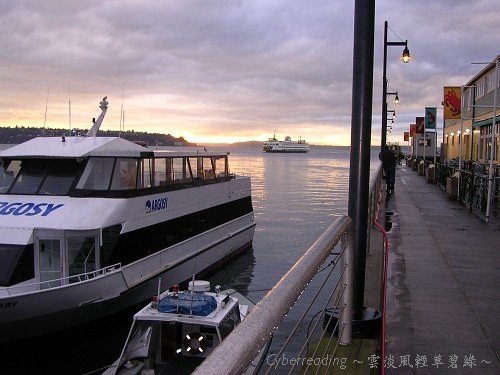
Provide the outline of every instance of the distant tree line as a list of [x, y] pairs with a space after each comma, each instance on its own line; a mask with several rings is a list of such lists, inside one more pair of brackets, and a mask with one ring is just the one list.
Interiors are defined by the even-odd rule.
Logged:
[[[18, 126], [14, 127], [0, 127], [0, 144], [19, 144], [34, 138], [44, 136], [48, 137], [65, 135], [70, 136], [69, 131], [64, 129], [29, 127]], [[196, 146], [187, 141], [182, 137], [175, 137], [169, 134], [152, 133], [144, 132], [131, 131], [121, 131], [121, 137], [130, 141], [143, 141], [150, 146]], [[99, 130], [98, 136], [107, 137], [119, 137], [119, 131], [111, 130]], [[88, 129], [73, 129], [71, 136], [83, 136], [87, 134]]]

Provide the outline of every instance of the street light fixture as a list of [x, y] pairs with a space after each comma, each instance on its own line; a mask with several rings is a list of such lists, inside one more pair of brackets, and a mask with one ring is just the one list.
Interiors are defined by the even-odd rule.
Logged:
[[[411, 61], [411, 56], [408, 48], [406, 44], [405, 43], [405, 47], [401, 56], [401, 60], [405, 63], [407, 63]], [[404, 42], [407, 43], [407, 41]]]
[[[381, 147], [382, 151], [386, 144], [387, 136], [387, 97], [390, 93], [387, 92], [387, 76], [386, 72], [387, 66], [387, 46], [404, 46], [403, 52], [401, 56], [401, 60], [405, 63], [411, 62], [411, 56], [407, 45], [407, 41], [401, 41], [387, 42], [387, 35], [388, 23], [389, 22], [385, 21], [384, 26], [384, 50], [383, 73], [383, 77], [382, 82], [383, 86], [382, 101], [382, 118], [381, 141]], [[399, 99], [396, 92], [396, 97], [399, 102]]]

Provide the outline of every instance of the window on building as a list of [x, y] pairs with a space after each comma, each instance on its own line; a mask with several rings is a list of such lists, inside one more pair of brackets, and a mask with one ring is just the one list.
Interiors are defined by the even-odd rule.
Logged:
[[485, 95], [485, 79], [482, 79], [482, 80], [478, 82], [475, 88], [476, 91], [475, 94], [476, 99], [478, 99]]
[[476, 99], [478, 99], [484, 96], [484, 88], [486, 83], [484, 78], [478, 82], [476, 86]]
[[491, 74], [487, 75], [485, 79], [486, 83], [486, 92], [490, 92], [494, 90], [495, 88], [495, 80], [494, 73], [489, 73]]

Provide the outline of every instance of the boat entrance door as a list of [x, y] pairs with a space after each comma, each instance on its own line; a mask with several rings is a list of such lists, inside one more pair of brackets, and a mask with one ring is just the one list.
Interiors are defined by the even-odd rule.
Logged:
[[99, 230], [87, 230], [85, 231], [65, 231], [67, 254], [65, 265], [66, 271], [66, 276], [69, 276], [69, 283], [83, 281], [83, 279], [90, 278], [94, 276], [92, 272], [100, 268], [99, 255]]
[[44, 289], [80, 281], [94, 276], [92, 272], [100, 268], [99, 253], [99, 230], [73, 231], [63, 231], [44, 229], [35, 229], [34, 238], [36, 259], [37, 279], [40, 283], [40, 289]]
[[46, 289], [48, 288], [62, 285], [62, 278], [64, 277], [63, 266], [63, 253], [62, 248], [64, 232], [55, 230], [36, 229], [34, 232], [35, 262], [37, 271], [37, 279], [40, 283], [40, 289]]

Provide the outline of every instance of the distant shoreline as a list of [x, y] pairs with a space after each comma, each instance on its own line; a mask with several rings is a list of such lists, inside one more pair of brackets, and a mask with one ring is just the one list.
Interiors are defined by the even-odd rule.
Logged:
[[[133, 131], [124, 131], [120, 132], [115, 130], [100, 130], [97, 136], [106, 137], [121, 137], [130, 141], [143, 141], [149, 146], [197, 146], [197, 144], [186, 141], [183, 137], [175, 137], [169, 134], [152, 133]], [[17, 126], [15, 127], [0, 127], [0, 144], [20, 144], [34, 138], [44, 136], [49, 137], [58, 136], [70, 136], [68, 129], [45, 128]], [[72, 135], [77, 136], [80, 134], [86, 135], [89, 129], [73, 129]]]

